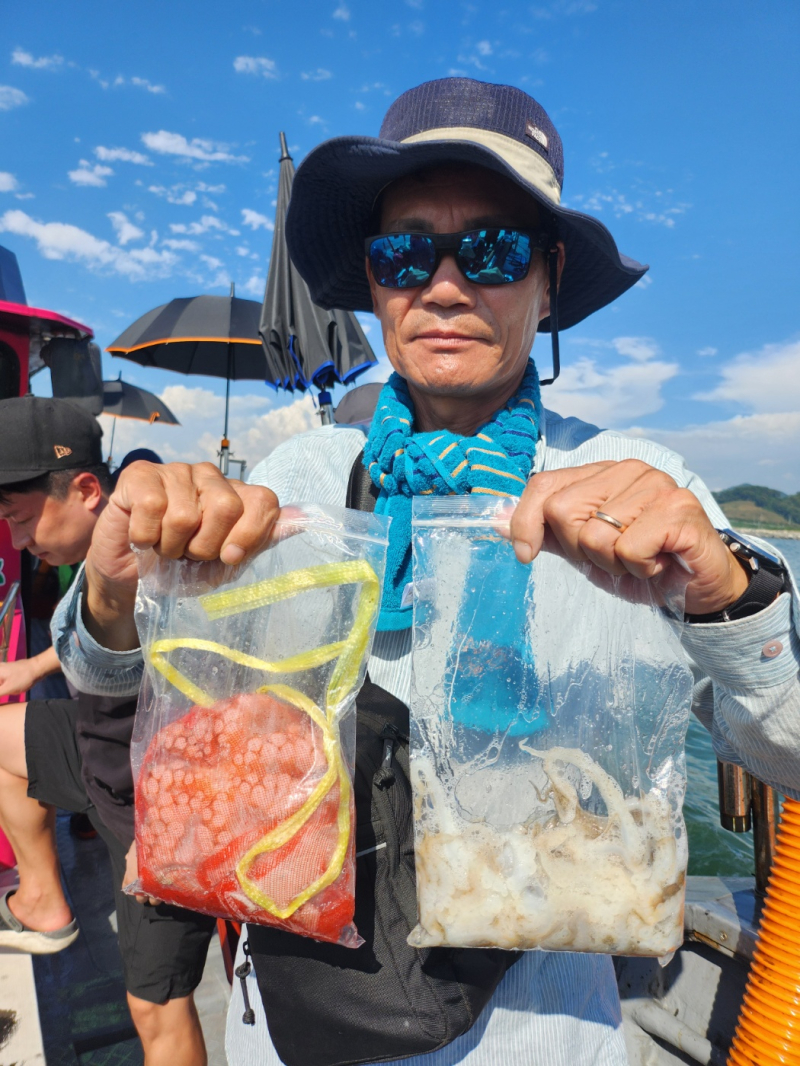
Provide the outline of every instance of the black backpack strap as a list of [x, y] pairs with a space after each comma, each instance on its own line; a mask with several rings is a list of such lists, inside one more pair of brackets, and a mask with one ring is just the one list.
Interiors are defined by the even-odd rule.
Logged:
[[362, 448], [351, 469], [348, 482], [346, 500], [346, 507], [367, 512], [373, 512], [379, 494], [379, 490], [372, 480], [363, 462], [364, 452]]

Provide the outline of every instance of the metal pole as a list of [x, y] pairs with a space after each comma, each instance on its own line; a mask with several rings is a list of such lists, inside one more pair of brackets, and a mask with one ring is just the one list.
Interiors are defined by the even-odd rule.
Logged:
[[279, 136], [280, 138], [280, 143], [281, 153], [279, 162], [285, 159], [291, 159], [288, 149], [286, 139], [284, 132], [280, 132]]
[[113, 449], [114, 439], [116, 424], [116, 418], [114, 418], [112, 424], [112, 434], [110, 443], [109, 452], [107, 463], [109, 470], [112, 470]]
[[736, 765], [717, 760], [718, 774], [720, 822], [723, 828], [734, 833], [743, 833], [751, 830], [751, 810], [752, 778], [744, 769]]
[[776, 848], [777, 830], [780, 814], [777, 792], [764, 783], [754, 778], [752, 778], [752, 798], [756, 888], [756, 894], [762, 898], [765, 894]]

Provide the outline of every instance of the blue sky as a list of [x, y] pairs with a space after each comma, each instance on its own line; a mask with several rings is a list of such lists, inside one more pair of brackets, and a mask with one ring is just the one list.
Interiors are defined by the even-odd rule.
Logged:
[[[563, 137], [566, 159], [564, 202], [602, 218], [624, 252], [652, 266], [645, 284], [563, 335], [563, 373], [546, 401], [559, 412], [652, 437], [678, 449], [714, 489], [748, 480], [793, 492], [800, 490], [800, 324], [797, 293], [798, 214], [796, 209], [800, 114], [796, 53], [800, 8], [794, 0], [670, 0], [536, 0], [532, 3], [332, 0], [232, 0], [225, 6], [206, 1], [58, 4], [4, 5], [0, 40], [0, 241], [18, 255], [29, 303], [59, 310], [91, 325], [103, 348], [141, 313], [176, 296], [226, 292], [232, 279], [239, 294], [261, 299], [268, 265], [276, 188], [279, 130], [285, 130], [296, 162], [325, 137], [354, 133], [376, 135], [386, 106], [403, 90], [424, 80], [455, 73], [519, 85], [544, 104]], [[212, 458], [222, 425], [222, 382], [169, 374], [104, 356], [105, 376], [122, 376], [161, 394], [184, 424], [178, 429], [125, 422], [118, 427], [115, 453], [146, 443], [170, 458]], [[255, 382], [235, 383], [231, 435], [235, 452], [253, 464], [287, 434], [316, 424], [310, 400], [276, 394]], [[550, 363], [546, 337], [535, 350], [544, 371]], [[376, 323], [364, 317], [377, 353], [383, 353]], [[374, 378], [388, 373], [384, 356]]]

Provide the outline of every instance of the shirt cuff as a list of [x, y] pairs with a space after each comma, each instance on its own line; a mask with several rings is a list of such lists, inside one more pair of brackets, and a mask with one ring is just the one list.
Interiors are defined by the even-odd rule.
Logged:
[[780, 685], [796, 677], [800, 660], [800, 644], [792, 620], [792, 594], [783, 592], [771, 605], [756, 614], [732, 622], [683, 624], [681, 628], [682, 645], [692, 658], [714, 681], [730, 690], [747, 691]]
[[84, 659], [88, 665], [106, 669], [125, 669], [137, 666], [142, 660], [141, 647], [123, 651], [117, 651], [105, 648], [90, 634], [82, 620], [82, 590], [77, 594], [74, 624], [74, 630], [70, 637], [76, 648], [80, 649]]

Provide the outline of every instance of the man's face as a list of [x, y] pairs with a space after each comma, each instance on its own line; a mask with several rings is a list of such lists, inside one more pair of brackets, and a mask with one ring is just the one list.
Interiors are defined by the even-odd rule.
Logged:
[[32, 554], [55, 566], [80, 562], [86, 557], [99, 511], [98, 503], [90, 491], [87, 498], [86, 486], [80, 485], [80, 480], [91, 475], [82, 475], [71, 484], [65, 499], [58, 499], [41, 492], [9, 494], [5, 503], [0, 504], [0, 518], [8, 522], [14, 548], [18, 550], [26, 549]]
[[[549, 313], [544, 257], [536, 252], [528, 274], [521, 282], [486, 287], [467, 282], [452, 256], [444, 256], [435, 275], [424, 288], [394, 289], [379, 287], [367, 266], [375, 312], [381, 322], [387, 354], [395, 370], [415, 389], [432, 396], [482, 399], [514, 389], [521, 378], [541, 318]], [[413, 175], [390, 185], [383, 197], [381, 231], [450, 233], [488, 226], [517, 226], [538, 231], [537, 204], [510, 180], [479, 167], [446, 167], [429, 170], [421, 178]]]

